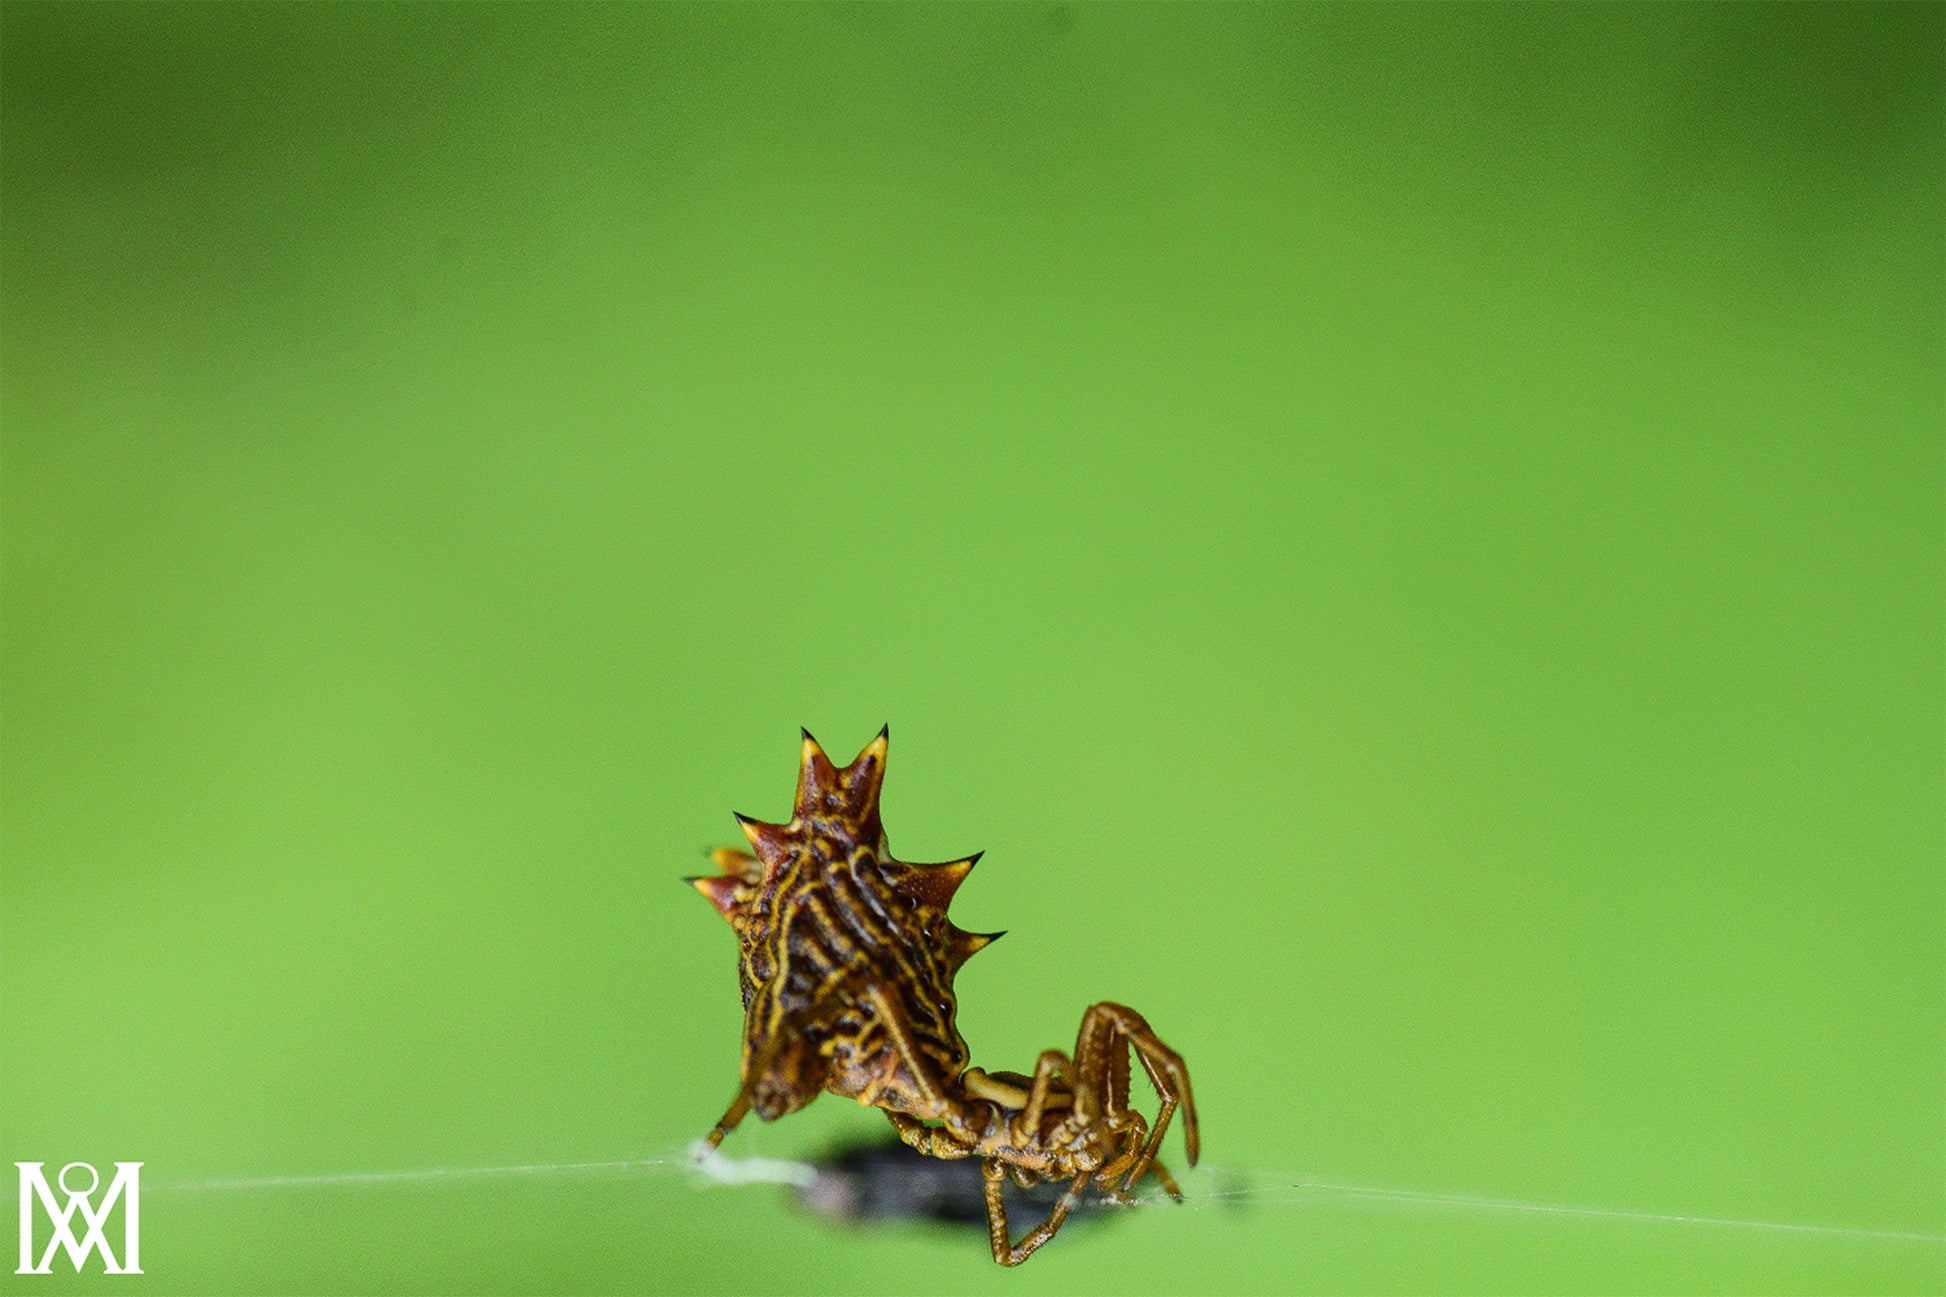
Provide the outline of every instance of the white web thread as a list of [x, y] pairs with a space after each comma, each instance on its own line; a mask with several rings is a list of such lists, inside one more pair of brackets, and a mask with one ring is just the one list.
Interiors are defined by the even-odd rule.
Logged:
[[[1724, 1228], [1888, 1242], [1946, 1245], [1946, 1234], [1855, 1226], [1750, 1219], [1529, 1201], [1468, 1194], [1354, 1184], [1310, 1178], [1300, 1173], [1283, 1174], [1205, 1167], [1196, 1176], [1182, 1205], [1162, 1194], [1143, 1194], [1134, 1203], [1199, 1209], [1253, 1203], [1304, 1205], [1340, 1198], [1393, 1206], [1536, 1215], [1708, 1228]], [[371, 1186], [572, 1174], [624, 1174], [668, 1168], [688, 1172], [707, 1184], [737, 1186], [756, 1184], [809, 1185], [820, 1171], [813, 1163], [762, 1157], [731, 1158], [699, 1141], [673, 1156], [581, 1162], [556, 1162], [477, 1167], [204, 1179], [154, 1183], [150, 1191], [240, 1191]]]
[[243, 1191], [418, 1183], [448, 1180], [602, 1172], [621, 1172], [681, 1164], [670, 1159], [652, 1158], [606, 1161], [521, 1164], [489, 1167], [433, 1168], [410, 1170], [219, 1178], [165, 1182], [144, 1186], [149, 1191]]
[[708, 1182], [725, 1185], [770, 1184], [807, 1185], [816, 1177], [818, 1168], [808, 1163], [758, 1157], [730, 1159], [701, 1141], [690, 1144], [686, 1155], [603, 1161], [515, 1164], [501, 1166], [220, 1178], [155, 1183], [147, 1187], [152, 1191], [229, 1191], [345, 1187], [436, 1182], [448, 1180], [601, 1173], [624, 1173], [665, 1167], [691, 1170]]
[[[1212, 1179], [1217, 1183], [1185, 1188], [1184, 1208], [1201, 1209], [1247, 1203], [1302, 1205], [1336, 1197], [1404, 1207], [1423, 1207], [1705, 1227], [1729, 1228], [1821, 1236], [1946, 1245], [1946, 1234], [1856, 1226], [1767, 1220], [1541, 1202], [1470, 1194], [1354, 1184], [1310, 1178], [1301, 1173], [1277, 1174], [1205, 1166], [1195, 1179]], [[1136, 1202], [1176, 1205], [1167, 1195], [1153, 1193], [1141, 1195]], [[1238, 1187], [1219, 1187], [1226, 1181]]]

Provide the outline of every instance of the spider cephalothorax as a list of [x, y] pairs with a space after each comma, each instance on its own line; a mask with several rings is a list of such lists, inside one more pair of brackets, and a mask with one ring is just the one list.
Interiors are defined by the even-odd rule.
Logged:
[[[737, 817], [756, 855], [724, 847], [712, 854], [723, 873], [691, 880], [738, 933], [745, 1026], [740, 1088], [707, 1142], [716, 1146], [749, 1110], [768, 1121], [808, 1104], [822, 1088], [884, 1110], [906, 1143], [934, 1157], [983, 1157], [992, 1248], [997, 1261], [1017, 1265], [1057, 1231], [1078, 1195], [1092, 1186], [1119, 1195], [1149, 1173], [1177, 1192], [1154, 1153], [1180, 1104], [1189, 1161], [1197, 1160], [1197, 1127], [1186, 1067], [1132, 1009], [1104, 1001], [1085, 1012], [1073, 1059], [1058, 1050], [1042, 1051], [1032, 1076], [967, 1067], [969, 1052], [955, 1025], [954, 973], [997, 935], [963, 932], [946, 917], [948, 903], [979, 857], [925, 866], [897, 861], [889, 855], [878, 809], [888, 736], [884, 730], [848, 767], [837, 769], [806, 731], [793, 816], [783, 825]], [[1069, 1191], [1047, 1219], [1016, 1245], [1010, 1241], [999, 1185], [1007, 1174], [1025, 1186], [1042, 1179], [1071, 1179]], [[1153, 1126], [1128, 1105], [1131, 1050], [1163, 1101]]]

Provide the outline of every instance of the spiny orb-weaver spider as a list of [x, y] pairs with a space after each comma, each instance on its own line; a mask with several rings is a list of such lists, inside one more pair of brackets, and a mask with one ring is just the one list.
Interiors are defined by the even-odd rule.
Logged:
[[[1018, 1265], [1055, 1235], [1082, 1194], [1093, 1187], [1120, 1199], [1148, 1173], [1179, 1200], [1181, 1193], [1155, 1153], [1179, 1105], [1188, 1162], [1197, 1162], [1199, 1141], [1187, 1067], [1132, 1008], [1104, 1001], [1085, 1010], [1072, 1057], [1056, 1049], [1041, 1052], [1032, 1076], [969, 1067], [969, 1049], [955, 1026], [954, 975], [966, 960], [1000, 935], [964, 932], [946, 917], [949, 902], [979, 856], [929, 866], [898, 861], [889, 854], [878, 808], [889, 734], [883, 730], [848, 767], [839, 770], [805, 730], [793, 817], [783, 825], [736, 816], [756, 855], [725, 847], [711, 853], [722, 873], [690, 880], [737, 932], [745, 1022], [740, 1088], [705, 1143], [713, 1150], [750, 1110], [767, 1122], [804, 1107], [823, 1089], [885, 1111], [904, 1143], [937, 1159], [981, 1157], [992, 1254], [1001, 1265]], [[1025, 1188], [1043, 1180], [1072, 1182], [1046, 1220], [1012, 1243], [1001, 1190], [1008, 1176]], [[1154, 1086], [1161, 1103], [1152, 1127], [1129, 1103], [1131, 1050]]]

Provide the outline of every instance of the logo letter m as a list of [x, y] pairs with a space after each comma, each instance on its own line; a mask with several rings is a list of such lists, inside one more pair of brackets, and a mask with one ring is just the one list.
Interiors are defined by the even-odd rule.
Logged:
[[[43, 1173], [41, 1162], [19, 1162], [20, 1230], [20, 1264], [15, 1274], [50, 1273], [56, 1247], [64, 1248], [78, 1273], [89, 1253], [99, 1247], [107, 1274], [142, 1274], [139, 1264], [139, 1172], [142, 1162], [117, 1162], [117, 1174], [103, 1195], [99, 1209], [90, 1202], [100, 1181], [92, 1166], [80, 1162], [67, 1165], [56, 1179], [67, 1198], [66, 1205], [59, 1204]], [[103, 1229], [116, 1203], [124, 1197], [124, 1244], [122, 1264], [118, 1264]], [[35, 1266], [33, 1243], [34, 1202], [38, 1201], [54, 1229]], [[69, 1189], [64, 1182], [68, 1171], [77, 1168], [89, 1170], [92, 1180], [86, 1192]], [[78, 1214], [85, 1228], [78, 1241], [72, 1223]]]

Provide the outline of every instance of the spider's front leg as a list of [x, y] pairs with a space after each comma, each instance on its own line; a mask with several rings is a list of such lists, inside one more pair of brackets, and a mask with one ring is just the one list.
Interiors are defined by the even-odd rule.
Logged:
[[1163, 1043], [1138, 1012], [1117, 1003], [1101, 1002], [1084, 1012], [1075, 1050], [1075, 1111], [1078, 1118], [1118, 1120], [1128, 1111], [1128, 1050], [1132, 1049], [1161, 1099], [1161, 1106], [1142, 1149], [1129, 1168], [1122, 1187], [1131, 1189], [1152, 1166], [1163, 1135], [1179, 1106], [1183, 1112], [1185, 1149], [1189, 1165], [1195, 1166], [1199, 1153], [1198, 1127], [1188, 1073], [1181, 1057]]

